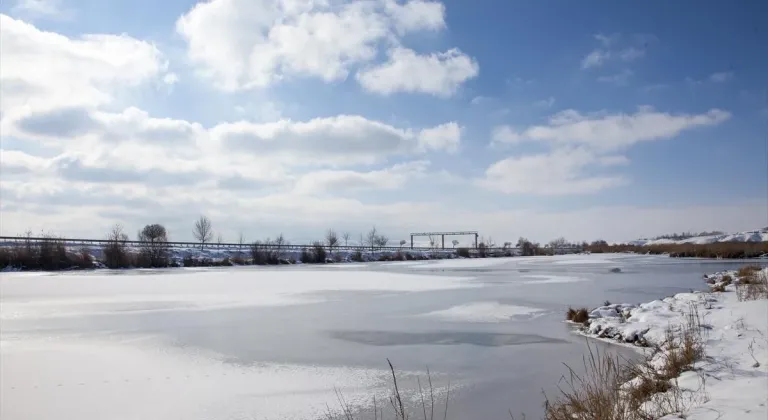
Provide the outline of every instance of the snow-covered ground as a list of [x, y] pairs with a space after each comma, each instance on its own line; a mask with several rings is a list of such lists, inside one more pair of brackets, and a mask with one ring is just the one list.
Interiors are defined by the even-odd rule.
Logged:
[[764, 242], [768, 241], [768, 228], [764, 228], [758, 230], [748, 231], [731, 234], [727, 234], [695, 237], [680, 240], [666, 239], [640, 239], [628, 242], [629, 245], [643, 246], [654, 245], [679, 244], [708, 244], [722, 242]]
[[[734, 285], [729, 285], [724, 292], [711, 293], [707, 292], [683, 293], [663, 299], [637, 305], [627, 304], [613, 304], [600, 307], [591, 311], [589, 325], [580, 330], [584, 335], [649, 347], [661, 346], [664, 350], [654, 355], [651, 360], [654, 366], [658, 366], [670, 355], [663, 342], [668, 339], [667, 330], [678, 331], [686, 325], [688, 315], [698, 312], [703, 340], [704, 358], [693, 365], [693, 370], [682, 374], [677, 380], [678, 388], [689, 393], [686, 413], [663, 417], [668, 420], [682, 418], [700, 420], [731, 419], [746, 419], [765, 420], [768, 416], [768, 299], [739, 301]], [[725, 273], [738, 281], [735, 271], [708, 276], [717, 284]], [[768, 269], [764, 269], [762, 273], [768, 277]]]

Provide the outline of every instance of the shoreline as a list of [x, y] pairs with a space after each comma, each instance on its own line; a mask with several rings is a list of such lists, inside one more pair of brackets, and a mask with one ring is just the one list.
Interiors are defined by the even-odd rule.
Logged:
[[[713, 420], [719, 418], [760, 419], [768, 418], [768, 311], [768, 268], [754, 267], [749, 276], [739, 271], [727, 271], [705, 275], [704, 279], [712, 290], [684, 293], [640, 304], [611, 304], [601, 306], [589, 311], [589, 319], [582, 324], [567, 321], [579, 326], [575, 333], [589, 338], [632, 348], [644, 355], [646, 360], [628, 368], [632, 375], [623, 377], [618, 386], [626, 392], [618, 397], [624, 400], [635, 398], [638, 390], [647, 393], [636, 408], [642, 412], [659, 414], [656, 418], [667, 420], [683, 418], [701, 420]], [[672, 360], [675, 364], [673, 374], [667, 373]], [[658, 390], [647, 390], [649, 384]]]

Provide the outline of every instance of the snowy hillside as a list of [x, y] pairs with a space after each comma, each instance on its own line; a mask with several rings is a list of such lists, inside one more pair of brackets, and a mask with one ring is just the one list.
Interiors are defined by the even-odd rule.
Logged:
[[655, 245], [678, 244], [707, 244], [723, 242], [763, 242], [768, 241], [768, 227], [758, 230], [748, 231], [731, 234], [726, 234], [694, 237], [680, 240], [664, 239], [641, 239], [628, 242], [628, 244], [638, 246]]

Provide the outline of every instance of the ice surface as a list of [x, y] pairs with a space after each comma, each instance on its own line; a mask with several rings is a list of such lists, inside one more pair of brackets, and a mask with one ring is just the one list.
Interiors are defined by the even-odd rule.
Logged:
[[386, 396], [388, 371], [342, 367], [321, 367], [275, 364], [263, 364], [244, 366], [174, 350], [166, 346], [154, 346], [151, 340], [122, 341], [118, 342], [85, 340], [26, 340], [22, 341], [2, 341], [1, 397], [0, 418], [34, 420], [52, 419], [171, 420], [270, 418], [275, 419], [302, 419], [325, 418], [326, 404], [336, 401], [335, 386], [352, 405], [369, 404], [373, 395]]
[[140, 275], [81, 275], [27, 276], [23, 273], [0, 273], [0, 294], [4, 302], [0, 307], [0, 319], [36, 318], [133, 311], [186, 310], [201, 310], [228, 307], [251, 306], [288, 305], [316, 302], [323, 298], [316, 292], [331, 291], [363, 291], [418, 292], [480, 286], [469, 282], [469, 277], [450, 277], [368, 271], [332, 270], [236, 269], [225, 270], [186, 270], [178, 272], [147, 273]]
[[516, 258], [512, 257], [502, 257], [498, 258], [470, 258], [454, 259], [438, 260], [422, 265], [413, 268], [434, 269], [451, 269], [474, 268], [488, 267], [493, 266], [500, 265], [516, 261]]
[[526, 275], [521, 277], [524, 279], [530, 279], [532, 280], [522, 281], [523, 284], [547, 284], [568, 283], [589, 281], [588, 279], [580, 277], [570, 276], [548, 275]]
[[530, 316], [539, 313], [542, 309], [520, 306], [502, 304], [498, 302], [472, 302], [442, 310], [430, 312], [422, 315], [423, 316], [433, 317], [448, 321], [468, 322], [491, 323], [506, 321], [515, 317]]

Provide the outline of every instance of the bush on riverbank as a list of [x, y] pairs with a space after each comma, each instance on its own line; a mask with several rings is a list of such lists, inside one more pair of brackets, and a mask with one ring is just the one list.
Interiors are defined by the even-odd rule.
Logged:
[[[640, 361], [634, 362], [620, 359], [589, 347], [588, 355], [584, 359], [584, 373], [580, 374], [568, 365], [569, 374], [564, 379], [565, 386], [559, 386], [559, 395], [552, 400], [545, 399], [545, 420], [599, 419], [624, 420], [642, 420], [661, 417], [672, 414], [685, 412], [689, 405], [701, 396], [701, 390], [684, 390], [678, 387], [675, 379], [684, 372], [692, 370], [695, 363], [704, 357], [704, 343], [699, 315], [695, 306], [691, 306], [683, 325], [667, 329], [665, 340], [655, 346], [654, 351]], [[578, 312], [569, 308], [568, 315], [574, 316]]]
[[733, 259], [756, 258], [768, 253], [768, 242], [724, 242], [708, 244], [666, 244], [642, 246], [622, 244], [616, 245], [610, 245], [604, 242], [596, 242], [585, 247], [585, 250], [594, 253], [606, 253], [629, 252], [654, 255], [667, 254], [671, 257], [685, 258], [685, 257], [708, 258], [720, 258]]
[[586, 308], [582, 308], [576, 309], [569, 307], [566, 312], [566, 320], [576, 323], [584, 323], [588, 321], [589, 317], [589, 312]]
[[44, 240], [35, 243], [27, 242], [15, 247], [6, 247], [0, 248], [0, 267], [8, 267], [20, 270], [45, 270], [50, 271], [94, 268], [93, 257], [85, 250], [74, 252], [68, 251], [63, 243], [58, 238], [51, 236], [46, 236]]

